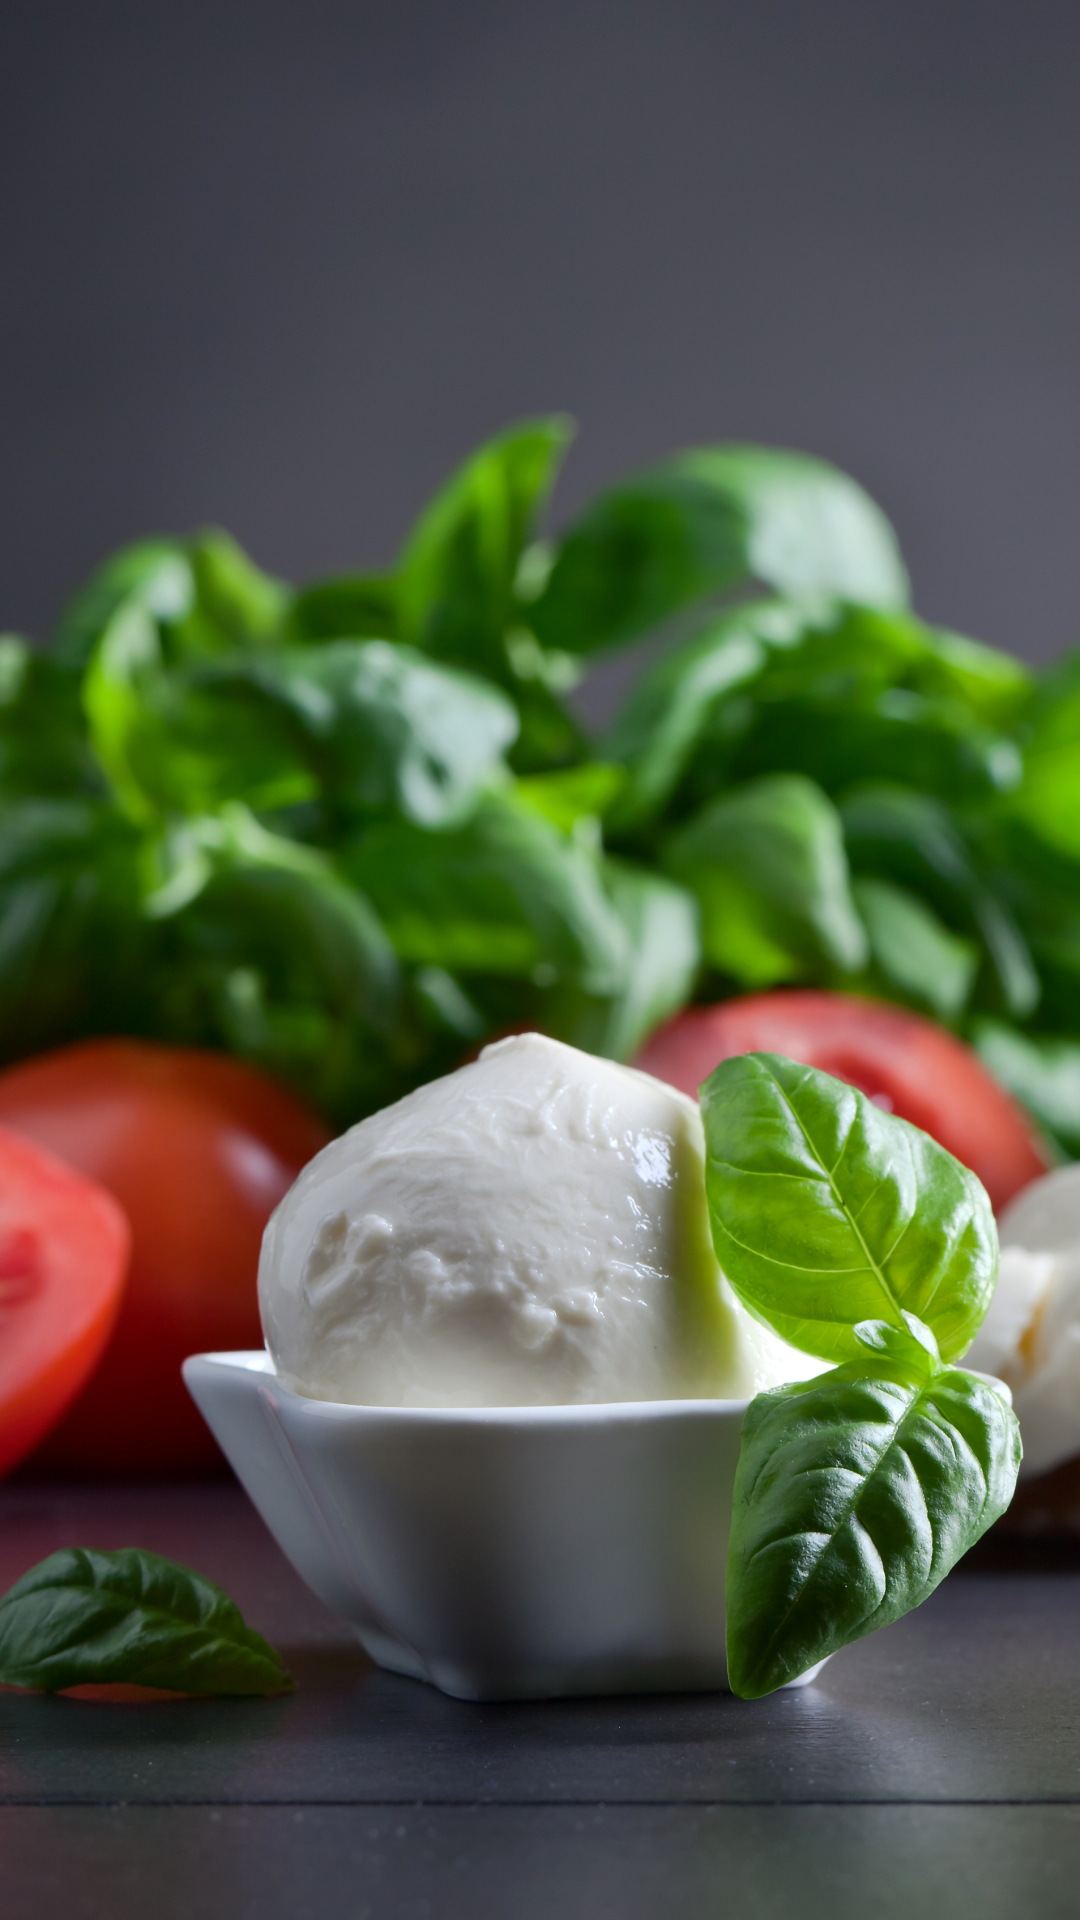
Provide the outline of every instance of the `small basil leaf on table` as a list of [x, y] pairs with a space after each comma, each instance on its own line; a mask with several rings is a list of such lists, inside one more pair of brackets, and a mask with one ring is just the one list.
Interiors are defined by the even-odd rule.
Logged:
[[813, 1380], [758, 1395], [747, 1413], [736, 1480], [728, 1565], [728, 1665], [733, 1692], [756, 1699], [787, 1683], [829, 1654], [918, 1606], [1010, 1502], [1022, 1453], [1017, 1422], [1003, 1395], [975, 1376], [952, 1368], [933, 1371], [866, 1356]]
[[26, 1573], [0, 1601], [0, 1684], [55, 1691], [83, 1684], [129, 1683], [201, 1695], [272, 1695], [288, 1690], [292, 1684], [279, 1656], [259, 1634], [246, 1626], [238, 1608], [219, 1587], [196, 1572], [141, 1549], [106, 1551], [71, 1549], [55, 1553]]
[[864, 1094], [830, 1076], [777, 1055], [756, 1052], [722, 1061], [701, 1090], [707, 1148], [707, 1187], [714, 1243], [721, 1267], [748, 1310], [795, 1345], [831, 1360], [852, 1360], [864, 1352], [853, 1330], [860, 1321], [880, 1319], [903, 1332], [905, 1312], [916, 1315], [931, 1330], [946, 1361], [963, 1353], [986, 1312], [996, 1279], [998, 1246], [990, 1203], [978, 1179], [926, 1134], [876, 1107]]

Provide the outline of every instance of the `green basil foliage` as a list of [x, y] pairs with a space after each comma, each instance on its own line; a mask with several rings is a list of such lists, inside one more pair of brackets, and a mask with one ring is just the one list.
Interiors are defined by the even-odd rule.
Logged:
[[[572, 427], [561, 415], [516, 423], [475, 451], [421, 512], [388, 570], [351, 570], [296, 587], [264, 572], [222, 531], [142, 539], [110, 558], [66, 607], [46, 647], [0, 634], [0, 1061], [89, 1034], [122, 1031], [226, 1049], [285, 1079], [344, 1125], [451, 1067], [486, 1037], [530, 1024], [621, 1059], [683, 1002], [802, 982], [888, 998], [935, 1016], [972, 1041], [1063, 1152], [1080, 1150], [1074, 1055], [1080, 1041], [1080, 807], [1077, 802], [1080, 670], [1075, 657], [1037, 679], [1008, 656], [924, 623], [909, 609], [906, 573], [889, 523], [855, 481], [807, 455], [730, 444], [687, 449], [605, 490], [555, 534], [546, 520]], [[602, 738], [585, 728], [573, 689], [596, 657], [639, 644], [648, 664]]]
[[277, 1652], [257, 1633], [246, 1626], [237, 1607], [220, 1588], [199, 1573], [137, 1548], [109, 1552], [86, 1549], [57, 1551], [23, 1576], [0, 1600], [0, 1683], [52, 1692], [84, 1684], [130, 1683], [198, 1695], [267, 1696], [287, 1691], [292, 1684]]
[[880, 1111], [862, 1094], [829, 1076], [775, 1055], [751, 1054], [722, 1062], [702, 1089], [710, 1215], [717, 1256], [740, 1299], [758, 1319], [804, 1350], [841, 1363], [816, 1378], [756, 1396], [746, 1415], [736, 1481], [727, 1578], [729, 1675], [734, 1692], [753, 1699], [782, 1686], [834, 1651], [919, 1605], [1011, 1500], [1020, 1461], [1019, 1428], [1007, 1400], [991, 1384], [956, 1367], [986, 1312], [996, 1279], [997, 1237], [989, 1202], [978, 1180], [919, 1129]]

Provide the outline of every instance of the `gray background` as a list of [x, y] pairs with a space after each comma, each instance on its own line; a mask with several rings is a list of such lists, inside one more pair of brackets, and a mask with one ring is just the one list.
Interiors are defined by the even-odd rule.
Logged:
[[1044, 660], [1079, 635], [1077, 434], [1080, 255], [1077, 245], [1079, 12], [1065, 0], [505, 0], [186, 0], [184, 5], [9, 3], [0, 26], [0, 625], [42, 632], [65, 594], [110, 546], [144, 531], [223, 522], [268, 566], [292, 576], [388, 560], [412, 512], [469, 445], [517, 414], [567, 408], [582, 428], [556, 508], [565, 513], [604, 480], [685, 442], [735, 436], [812, 449], [850, 469], [877, 495], [900, 529], [923, 613]]

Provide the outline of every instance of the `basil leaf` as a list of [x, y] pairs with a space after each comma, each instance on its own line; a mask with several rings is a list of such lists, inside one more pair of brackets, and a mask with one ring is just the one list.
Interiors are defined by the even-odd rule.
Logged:
[[246, 1626], [238, 1608], [218, 1586], [196, 1572], [146, 1551], [70, 1549], [54, 1553], [22, 1577], [0, 1601], [0, 1683], [54, 1691], [79, 1685], [124, 1682], [202, 1695], [271, 1695], [287, 1690], [292, 1684], [279, 1656], [257, 1632]]
[[1030, 695], [1024, 670], [994, 676], [984, 664], [986, 650], [926, 627], [908, 613], [849, 604], [768, 601], [735, 608], [668, 651], [636, 684], [606, 742], [606, 752], [629, 765], [630, 788], [617, 816], [620, 826], [646, 821], [668, 802], [681, 815], [733, 783], [771, 771], [802, 772], [834, 795], [856, 782], [891, 778], [960, 800], [988, 798], [1015, 785], [1021, 773], [1017, 744], [999, 730], [1002, 718], [1014, 723]]
[[317, 788], [290, 715], [243, 683], [244, 663], [225, 669], [215, 665], [168, 667], [161, 629], [142, 605], [127, 601], [106, 625], [83, 678], [83, 700], [92, 748], [120, 806], [134, 823], [154, 829], [163, 817], [209, 813], [234, 800], [266, 809], [311, 799]]
[[725, 756], [724, 773], [729, 780], [745, 779], [778, 768], [800, 772], [815, 780], [831, 795], [841, 795], [859, 782], [891, 779], [959, 803], [985, 802], [1016, 785], [1022, 768], [1016, 745], [976, 721], [954, 702], [931, 698], [903, 685], [854, 696], [842, 688], [829, 688], [805, 697], [778, 699], [763, 685], [753, 724], [742, 731]]
[[226, 532], [208, 529], [186, 544], [195, 587], [193, 602], [180, 614], [157, 611], [157, 617], [168, 627], [172, 657], [212, 657], [240, 650], [260, 649], [280, 638], [292, 600], [291, 589], [262, 571]]
[[668, 838], [664, 851], [664, 866], [697, 896], [701, 908], [703, 953], [713, 965], [751, 987], [805, 975], [814, 962], [848, 972], [860, 971], [868, 959], [867, 935], [850, 893], [847, 859], [838, 814], [820, 789], [800, 776], [778, 774], [763, 778], [713, 802]]
[[730, 1685], [739, 1696], [757, 1698], [792, 1680], [829, 1654], [918, 1606], [1010, 1502], [1021, 1458], [1019, 1427], [1003, 1396], [975, 1376], [951, 1368], [927, 1374], [883, 1359], [876, 1366], [864, 1352], [860, 1359], [810, 1381], [756, 1396], [746, 1415], [736, 1477], [727, 1574], [727, 1636]]
[[508, 757], [514, 772], [523, 776], [541, 775], [550, 770], [572, 770], [576, 764], [588, 758], [591, 746], [587, 735], [578, 721], [549, 687], [536, 678], [522, 680], [512, 673], [502, 679], [517, 707], [520, 724], [519, 736]]
[[139, 840], [126, 821], [101, 801], [38, 798], [7, 805], [0, 815], [0, 1059], [10, 1060], [88, 1033], [138, 1031], [147, 1014], [151, 931], [140, 916]]
[[570, 423], [560, 416], [515, 425], [486, 443], [450, 478], [414, 526], [398, 563], [396, 595], [400, 637], [425, 650], [461, 664], [483, 667], [502, 680], [508, 671], [505, 641], [517, 618], [516, 584], [520, 562], [535, 516], [544, 504], [571, 433]]
[[1024, 754], [1024, 778], [1012, 801], [1010, 809], [1058, 851], [1075, 859], [1080, 855], [1080, 651], [1066, 655], [1041, 681], [1031, 712]]
[[921, 897], [888, 881], [868, 877], [855, 880], [851, 891], [868, 934], [872, 959], [890, 987], [930, 1008], [942, 1022], [955, 1021], [965, 1009], [979, 965], [980, 953], [975, 943], [950, 931]]
[[632, 825], [656, 815], [671, 797], [708, 726], [729, 695], [744, 689], [762, 672], [770, 645], [793, 644], [803, 627], [801, 611], [778, 602], [764, 602], [734, 610], [709, 624], [707, 628], [671, 650], [637, 680], [604, 745], [610, 759], [625, 764], [629, 773], [628, 789], [617, 809], [618, 824]]
[[152, 822], [158, 803], [153, 772], [169, 749], [168, 732], [160, 716], [151, 712], [150, 700], [165, 678], [159, 629], [151, 613], [138, 598], [125, 600], [105, 625], [83, 680], [83, 701], [92, 747], [120, 805], [135, 823]]
[[1080, 1156], [1080, 1045], [1074, 1040], [1024, 1033], [1001, 1022], [984, 1020], [977, 1022], [973, 1035], [974, 1048], [998, 1081], [1008, 1090], [1072, 1157]]
[[933, 797], [901, 786], [868, 785], [841, 802], [840, 810], [849, 857], [855, 872], [893, 878], [926, 894], [946, 917], [977, 933], [986, 950], [1008, 1012], [1017, 1017], [1028, 1016], [1039, 1002], [1041, 987], [1028, 945], [1010, 909], [975, 869], [968, 846], [947, 806]]
[[1023, 662], [1004, 652], [948, 630], [933, 629], [933, 651], [920, 665], [917, 682], [922, 691], [945, 695], [958, 700], [989, 727], [1012, 731], [1029, 711], [1036, 686], [1031, 672]]
[[398, 635], [396, 584], [392, 577], [369, 575], [343, 575], [312, 583], [297, 595], [290, 611], [288, 638], [301, 643], [324, 640], [373, 638], [394, 639]]
[[702, 1088], [701, 1101], [707, 1148], [706, 1178], [714, 1244], [720, 1265], [747, 1308], [792, 1344], [832, 1360], [857, 1356], [856, 1322], [879, 1318], [902, 1330], [906, 1309], [933, 1331], [945, 1360], [963, 1353], [984, 1317], [996, 1279], [998, 1246], [991, 1206], [980, 1181], [926, 1134], [878, 1108], [861, 1092], [825, 1074], [773, 1054], [754, 1053], [723, 1060]]
[[401, 972], [392, 946], [369, 901], [340, 875], [329, 856], [267, 831], [240, 806], [175, 828], [158, 848], [160, 886], [146, 898], [145, 912], [157, 922], [159, 972], [156, 981], [156, 1029], [163, 1037], [189, 1044], [219, 1044], [283, 1078], [343, 1125], [408, 1090], [400, 1081], [404, 1013]]
[[365, 812], [397, 812], [425, 827], [443, 827], [466, 818], [485, 787], [507, 775], [502, 756], [518, 735], [518, 718], [508, 696], [482, 679], [446, 668], [409, 647], [380, 640], [341, 640], [283, 653], [253, 665], [232, 683], [242, 695], [245, 685], [290, 718], [306, 761], [327, 800]]
[[627, 642], [692, 602], [757, 581], [792, 596], [830, 594], [884, 606], [904, 605], [908, 585], [893, 532], [878, 508], [853, 480], [809, 456], [745, 446], [720, 446], [683, 452], [599, 498], [562, 539], [546, 587], [530, 609], [530, 623], [543, 644], [570, 652], [589, 652]]
[[53, 635], [52, 652], [64, 665], [83, 667], [108, 623], [125, 604], [139, 605], [156, 620], [182, 620], [194, 604], [196, 589], [193, 567], [184, 542], [166, 539], [149, 539], [129, 545], [109, 558], [67, 604]]
[[593, 761], [579, 766], [518, 779], [514, 788], [515, 803], [537, 813], [568, 833], [578, 829], [582, 821], [594, 821], [597, 825], [618, 799], [625, 785], [625, 770], [620, 766], [600, 761]]
[[517, 975], [544, 987], [568, 980], [602, 998], [618, 991], [626, 972], [626, 931], [605, 891], [596, 850], [565, 834], [530, 809], [516, 805], [512, 788], [507, 794], [486, 796], [467, 825], [435, 836], [402, 822], [373, 827], [342, 860], [348, 875], [373, 903], [401, 958], [412, 965], [444, 967], [450, 973]]
[[690, 999], [701, 956], [696, 905], [691, 895], [668, 880], [626, 862], [609, 859], [604, 862], [605, 890], [627, 933], [627, 953], [624, 978], [593, 1028], [584, 1026], [573, 1042], [612, 1059], [630, 1061], [646, 1037]]
[[909, 1370], [913, 1367], [923, 1376], [929, 1378], [941, 1369], [940, 1351], [932, 1330], [914, 1314], [903, 1309], [901, 1315], [904, 1325], [903, 1330], [883, 1320], [871, 1320], [858, 1323], [853, 1329], [855, 1340], [870, 1352], [895, 1362]]
[[0, 797], [11, 799], [84, 795], [97, 797], [104, 790], [101, 774], [90, 750], [80, 698], [79, 674], [36, 650], [16, 635], [1, 635], [0, 640]]

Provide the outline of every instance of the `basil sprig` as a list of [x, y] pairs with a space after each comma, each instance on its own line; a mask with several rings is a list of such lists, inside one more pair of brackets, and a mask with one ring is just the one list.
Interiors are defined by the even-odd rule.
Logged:
[[289, 1690], [292, 1684], [279, 1655], [257, 1632], [247, 1627], [238, 1608], [220, 1588], [199, 1573], [139, 1548], [114, 1551], [72, 1549], [56, 1552], [26, 1573], [0, 1600], [0, 1684], [53, 1691], [86, 1684], [130, 1683], [198, 1695], [266, 1696]]
[[1011, 1501], [1021, 1456], [1018, 1424], [1004, 1397], [982, 1379], [947, 1364], [967, 1348], [986, 1311], [997, 1274], [997, 1236], [989, 1203], [978, 1180], [925, 1135], [834, 1078], [775, 1055], [751, 1054], [722, 1062], [702, 1089], [710, 1212], [716, 1253], [731, 1284], [751, 1313], [795, 1345], [842, 1363], [814, 1379], [757, 1395], [744, 1419], [727, 1568], [728, 1664], [732, 1689], [755, 1699], [792, 1680], [830, 1653], [919, 1605]]

